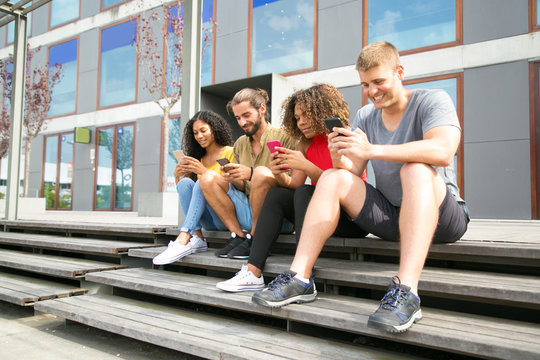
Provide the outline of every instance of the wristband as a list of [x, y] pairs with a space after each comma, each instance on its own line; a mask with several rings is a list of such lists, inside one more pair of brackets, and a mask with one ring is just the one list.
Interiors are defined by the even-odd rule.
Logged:
[[250, 167], [251, 171], [251, 173], [248, 181], [251, 181], [253, 174], [253, 167]]

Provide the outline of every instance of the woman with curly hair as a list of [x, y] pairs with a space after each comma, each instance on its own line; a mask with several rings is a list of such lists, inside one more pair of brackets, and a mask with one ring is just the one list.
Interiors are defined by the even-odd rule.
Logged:
[[226, 158], [231, 162], [233, 158], [232, 134], [229, 124], [219, 115], [211, 111], [200, 111], [186, 124], [182, 140], [182, 148], [184, 155], [175, 168], [174, 172], [177, 190], [182, 208], [186, 217], [176, 240], [169, 243], [167, 249], [153, 259], [153, 264], [162, 265], [174, 262], [189, 254], [207, 250], [207, 244], [202, 235], [201, 228], [212, 230], [226, 230], [225, 226], [207, 203], [200, 188], [199, 179], [201, 175], [208, 171], [220, 172], [220, 166], [216, 160], [220, 158]]
[[[295, 92], [284, 102], [282, 107], [284, 114], [282, 127], [291, 136], [300, 140], [296, 150], [278, 147], [279, 152], [272, 153], [269, 172], [280, 185], [269, 191], [264, 201], [253, 237], [253, 241], [247, 265], [243, 265], [241, 270], [232, 278], [215, 285], [221, 290], [233, 292], [259, 290], [265, 288], [262, 272], [272, 244], [278, 238], [284, 218], [295, 224], [295, 235], [298, 244], [306, 210], [314, 191], [315, 185], [324, 170], [332, 168], [332, 161], [328, 147], [327, 136], [329, 132], [324, 122], [324, 118], [340, 118], [343, 126], [348, 127], [349, 112], [347, 103], [337, 88], [324, 84], [319, 84], [306, 89]], [[343, 212], [335, 235], [361, 237], [368, 234], [358, 227]], [[311, 185], [304, 184], [308, 176], [311, 180]], [[290, 176], [286, 169], [292, 169]]]

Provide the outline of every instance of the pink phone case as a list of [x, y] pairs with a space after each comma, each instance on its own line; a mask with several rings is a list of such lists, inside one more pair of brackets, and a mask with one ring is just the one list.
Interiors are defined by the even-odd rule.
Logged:
[[271, 153], [277, 152], [276, 147], [280, 147], [282, 146], [279, 140], [272, 140], [274, 141], [269, 141], [268, 140], [267, 145]]

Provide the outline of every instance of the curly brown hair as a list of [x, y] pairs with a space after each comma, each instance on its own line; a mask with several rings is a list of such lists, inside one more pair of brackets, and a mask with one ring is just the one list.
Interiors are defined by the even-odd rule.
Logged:
[[297, 91], [287, 98], [283, 103], [282, 107], [283, 115], [282, 128], [292, 137], [298, 139], [305, 139], [304, 135], [297, 126], [297, 122], [294, 111], [297, 104], [301, 104], [305, 115], [313, 121], [311, 126], [317, 134], [324, 133], [329, 133], [324, 122], [324, 118], [340, 118], [343, 125], [348, 127], [349, 123], [349, 111], [347, 103], [338, 89], [333, 86], [326, 84], [318, 84], [306, 89]]
[[216, 143], [221, 146], [233, 146], [232, 132], [230, 126], [224, 118], [218, 114], [212, 111], [200, 111], [191, 118], [185, 126], [182, 141], [182, 148], [185, 154], [198, 160], [200, 160], [206, 153], [206, 149], [202, 148], [195, 139], [193, 131], [193, 125], [195, 121], [200, 120], [209, 125], [212, 131]]

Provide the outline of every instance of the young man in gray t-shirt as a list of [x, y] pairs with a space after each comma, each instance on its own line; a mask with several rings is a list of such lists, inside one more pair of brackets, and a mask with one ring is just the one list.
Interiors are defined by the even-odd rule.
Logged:
[[[356, 65], [364, 93], [373, 102], [359, 110], [353, 123], [353, 130], [337, 128], [329, 136], [329, 145], [334, 169], [326, 170], [320, 178], [306, 214], [302, 232], [294, 260], [289, 271], [281, 274], [264, 290], [254, 294], [253, 301], [265, 306], [276, 307], [295, 302], [315, 301], [316, 293], [312, 273], [313, 266], [324, 244], [334, 231], [342, 208], [362, 229], [384, 239], [400, 242], [400, 263], [397, 275], [393, 277], [391, 283], [376, 312], [369, 317], [368, 326], [392, 332], [403, 332], [422, 317], [418, 292], [418, 283], [431, 242], [455, 242], [465, 233], [469, 219], [464, 201], [459, 197], [454, 166], [454, 157], [460, 141], [461, 131], [455, 109], [449, 96], [444, 91], [408, 90], [403, 87], [404, 70], [395, 47], [387, 42], [378, 42], [366, 46], [361, 52]], [[376, 182], [376, 188], [359, 179], [368, 162], [372, 161]]]

